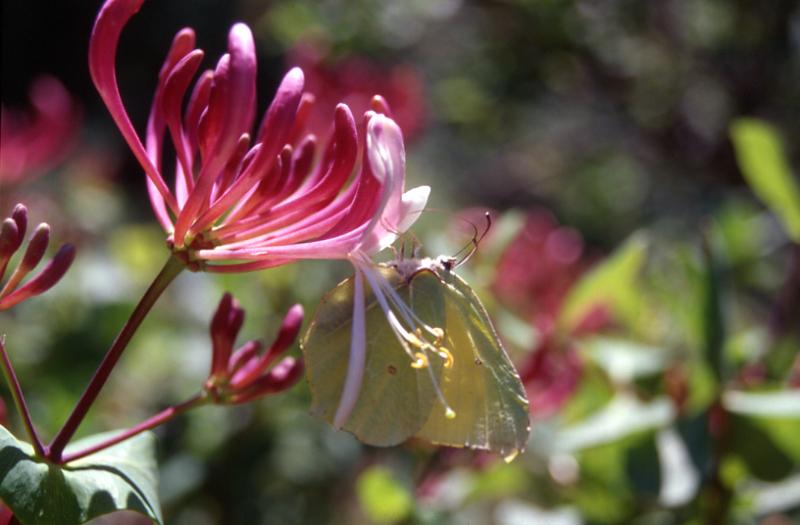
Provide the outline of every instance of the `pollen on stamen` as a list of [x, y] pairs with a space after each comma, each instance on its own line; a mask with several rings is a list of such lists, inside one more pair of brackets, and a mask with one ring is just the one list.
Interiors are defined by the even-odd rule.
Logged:
[[445, 417], [450, 420], [455, 419], [456, 415], [456, 413], [453, 409], [448, 406], [445, 410]]
[[444, 361], [443, 366], [448, 369], [452, 368], [454, 361], [454, 357], [452, 353], [446, 347], [439, 346], [437, 349], [437, 353]]
[[410, 367], [417, 369], [427, 368], [429, 366], [429, 362], [427, 357], [428, 356], [421, 352], [415, 352], [415, 360], [411, 363]]

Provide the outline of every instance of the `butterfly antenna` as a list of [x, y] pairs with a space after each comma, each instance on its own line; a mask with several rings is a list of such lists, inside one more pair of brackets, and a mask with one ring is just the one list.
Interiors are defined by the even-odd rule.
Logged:
[[473, 237], [469, 244], [457, 252], [456, 256], [469, 248], [469, 251], [463, 258], [456, 262], [455, 267], [460, 266], [465, 263], [477, 252], [479, 245], [488, 233], [492, 225], [492, 220], [489, 212], [485, 212], [484, 217], [485, 217], [486, 225], [484, 230], [479, 236], [476, 224], [472, 224], [474, 231]]

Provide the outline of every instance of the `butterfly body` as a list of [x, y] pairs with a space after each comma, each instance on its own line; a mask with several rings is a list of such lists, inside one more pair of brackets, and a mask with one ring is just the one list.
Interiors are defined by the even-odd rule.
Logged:
[[[468, 285], [452, 271], [454, 260], [448, 257], [407, 259], [374, 266], [371, 270], [405, 302], [428, 334], [419, 329], [410, 336], [410, 345], [396, 339], [373, 290], [365, 289], [366, 360], [358, 400], [342, 427], [367, 444], [382, 446], [396, 445], [414, 436], [436, 444], [496, 451], [510, 460], [524, 448], [529, 434], [528, 403], [523, 386], [500, 341], [483, 306]], [[347, 350], [350, 340], [354, 294], [354, 277], [342, 282], [324, 298], [302, 343], [313, 398], [311, 410], [332, 423], [335, 416], [350, 364]]]

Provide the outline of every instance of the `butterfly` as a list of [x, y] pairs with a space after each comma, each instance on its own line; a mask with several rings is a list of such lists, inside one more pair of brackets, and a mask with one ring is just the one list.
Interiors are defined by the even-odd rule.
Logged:
[[[339, 284], [322, 299], [301, 343], [312, 396], [312, 412], [354, 435], [364, 443], [377, 446], [395, 445], [414, 437], [439, 445], [486, 450], [499, 453], [509, 462], [525, 448], [530, 430], [528, 402], [523, 385], [500, 340], [484, 307], [469, 285], [454, 272], [455, 259], [443, 256], [438, 258], [408, 259], [361, 268], [370, 286], [360, 283], [359, 272]], [[365, 336], [363, 369], [353, 375], [350, 350], [355, 323], [362, 323]], [[360, 379], [357, 397], [344, 412], [341, 407], [350, 375]], [[358, 309], [358, 294], [363, 294], [363, 302]]]

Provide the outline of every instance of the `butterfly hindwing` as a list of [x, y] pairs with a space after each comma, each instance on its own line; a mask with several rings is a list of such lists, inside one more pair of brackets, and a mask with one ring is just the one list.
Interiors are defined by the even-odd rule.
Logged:
[[471, 288], [459, 277], [448, 269], [440, 268], [436, 271], [422, 270], [413, 275], [409, 285], [412, 290], [438, 286], [443, 297], [445, 341], [454, 358], [452, 366], [442, 370], [439, 382], [444, 398], [457, 415], [451, 419], [445, 417], [443, 405], [437, 399], [426, 423], [415, 436], [437, 444], [495, 451], [506, 458], [512, 458], [525, 448], [529, 432], [528, 403], [524, 388], [497, 335], [485, 309]]

